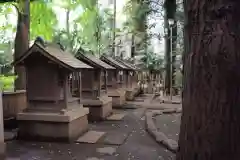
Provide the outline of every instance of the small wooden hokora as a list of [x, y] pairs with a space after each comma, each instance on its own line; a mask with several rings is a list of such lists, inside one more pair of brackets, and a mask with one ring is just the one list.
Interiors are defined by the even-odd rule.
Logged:
[[113, 108], [121, 108], [126, 102], [126, 91], [124, 86], [126, 78], [125, 77], [126, 67], [122, 65], [111, 57], [107, 56], [101, 56], [100, 59], [104, 62], [113, 67], [117, 69], [110, 72], [108, 72], [108, 91], [107, 93], [109, 97], [112, 97], [113, 101]]
[[[89, 110], [81, 105], [81, 83], [80, 76], [77, 76], [77, 82], [79, 82], [77, 87], [79, 95], [73, 95], [71, 91], [71, 86], [69, 80], [69, 76], [74, 73], [81, 75], [82, 70], [88, 69], [92, 69], [92, 67], [76, 59], [72, 54], [62, 50], [59, 45], [47, 43], [41, 37], [37, 37], [34, 43], [23, 56], [18, 58], [13, 64], [15, 65], [22, 65], [26, 68], [27, 100], [27, 109], [17, 115], [17, 119], [19, 123], [19, 138], [38, 140], [40, 139], [53, 141], [54, 140], [60, 140], [71, 141], [76, 139], [88, 129], [88, 122], [87, 117]], [[58, 134], [55, 133], [57, 129]]]
[[99, 120], [103, 120], [112, 113], [112, 98], [107, 96], [107, 72], [111, 70], [114, 70], [115, 68], [107, 64], [100, 60], [96, 57], [90, 54], [86, 55], [84, 54], [86, 53], [82, 48], [78, 50], [77, 58], [81, 61], [89, 65], [95, 69], [93, 70], [84, 70], [82, 73], [82, 101], [81, 101], [84, 107], [89, 108], [90, 113], [89, 114], [89, 119], [94, 121]]

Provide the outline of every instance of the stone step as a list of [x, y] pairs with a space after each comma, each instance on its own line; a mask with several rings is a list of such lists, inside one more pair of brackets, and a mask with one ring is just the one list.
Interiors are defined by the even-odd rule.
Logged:
[[78, 143], [87, 143], [92, 144], [97, 143], [100, 138], [105, 134], [105, 132], [95, 131], [89, 131], [87, 132], [83, 135], [79, 137], [76, 141]]

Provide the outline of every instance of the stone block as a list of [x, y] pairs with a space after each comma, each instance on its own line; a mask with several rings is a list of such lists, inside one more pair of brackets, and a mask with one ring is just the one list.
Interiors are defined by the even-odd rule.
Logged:
[[134, 92], [134, 90], [132, 89], [127, 89], [126, 92], [126, 100], [129, 101], [133, 101], [135, 97]]
[[123, 106], [126, 102], [126, 90], [124, 89], [118, 89], [110, 91], [108, 93], [109, 98], [110, 97], [112, 97], [112, 107], [115, 108], [122, 108]]
[[96, 121], [103, 120], [111, 114], [112, 114], [112, 98], [107, 96], [101, 96], [96, 100], [92, 100], [90, 99], [86, 100], [86, 99], [81, 101], [82, 104], [83, 102], [83, 106], [89, 108], [89, 112], [88, 119], [92, 121]]
[[18, 114], [17, 119], [19, 123], [19, 129], [18, 138], [20, 139], [29, 140], [52, 141], [66, 141], [70, 142], [73, 141], [88, 130], [88, 121], [87, 116], [89, 112], [88, 109], [84, 109], [83, 107], [80, 107], [75, 109], [69, 110], [67, 110], [63, 113], [56, 113], [26, 112]]
[[76, 140], [76, 142], [83, 143], [87, 143], [92, 144], [97, 143], [97, 142], [105, 133], [106, 132], [93, 131], [89, 131], [82, 136]]

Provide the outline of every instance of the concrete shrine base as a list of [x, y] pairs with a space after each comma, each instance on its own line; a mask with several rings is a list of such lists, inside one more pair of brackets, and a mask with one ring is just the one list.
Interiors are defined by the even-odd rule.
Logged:
[[65, 141], [70, 142], [76, 140], [77, 138], [88, 130], [88, 121], [87, 116], [89, 112], [90, 111], [86, 108], [81, 107], [83, 106], [79, 106], [79, 107], [72, 109], [61, 111], [61, 113], [30, 112], [26, 112], [20, 113], [17, 115], [17, 119], [19, 123], [19, 129], [18, 138], [20, 139], [29, 140], [52, 141]]
[[124, 89], [110, 89], [112, 90], [108, 90], [108, 96], [111, 97], [112, 97], [112, 104], [113, 108], [121, 108], [126, 102], [126, 90]]
[[139, 95], [141, 90], [140, 91], [140, 87], [136, 86], [136, 87], [127, 88], [126, 91], [126, 100], [129, 101], [133, 101], [135, 97]]
[[136, 88], [135, 86], [133, 90], [134, 94], [134, 97], [138, 96], [141, 92], [141, 87], [140, 86], [136, 86]]
[[125, 97], [126, 95], [126, 100], [129, 101], [133, 101], [135, 97], [134, 90], [133, 88], [128, 88], [126, 89], [126, 93]]
[[107, 95], [108, 94], [100, 96], [98, 99], [82, 99], [81, 102], [85, 108], [86, 107], [89, 108], [89, 112], [88, 119], [91, 121], [97, 121], [106, 119], [108, 116], [112, 114], [112, 98], [107, 96]]

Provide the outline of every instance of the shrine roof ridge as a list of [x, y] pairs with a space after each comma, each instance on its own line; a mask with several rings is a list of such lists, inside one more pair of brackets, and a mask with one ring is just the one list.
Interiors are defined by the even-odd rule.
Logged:
[[89, 69], [94, 68], [90, 66], [81, 61], [76, 58], [70, 53], [61, 49], [57, 44], [47, 44], [46, 46], [42, 46], [42, 45], [35, 42], [23, 55], [16, 59], [13, 63], [13, 65], [17, 65], [25, 60], [29, 56], [34, 53], [38, 53], [37, 52], [41, 54], [50, 60], [60, 65], [65, 68], [72, 69]]
[[116, 68], [121, 69], [127, 70], [129, 68], [125, 66], [124, 65], [117, 61], [113, 58], [109, 56], [108, 57], [103, 55], [102, 57], [101, 55], [100, 59], [103, 61], [109, 62], [108, 63]]
[[135, 67], [127, 62], [117, 57], [115, 57], [115, 60], [127, 67], [129, 70], [136, 70], [136, 67]]
[[86, 55], [81, 53], [76, 56], [76, 57], [81, 60], [88, 61], [86, 62], [90, 63], [94, 65], [96, 65], [101, 68], [108, 69], [116, 69], [116, 68], [108, 64], [103, 61], [92, 55]]

